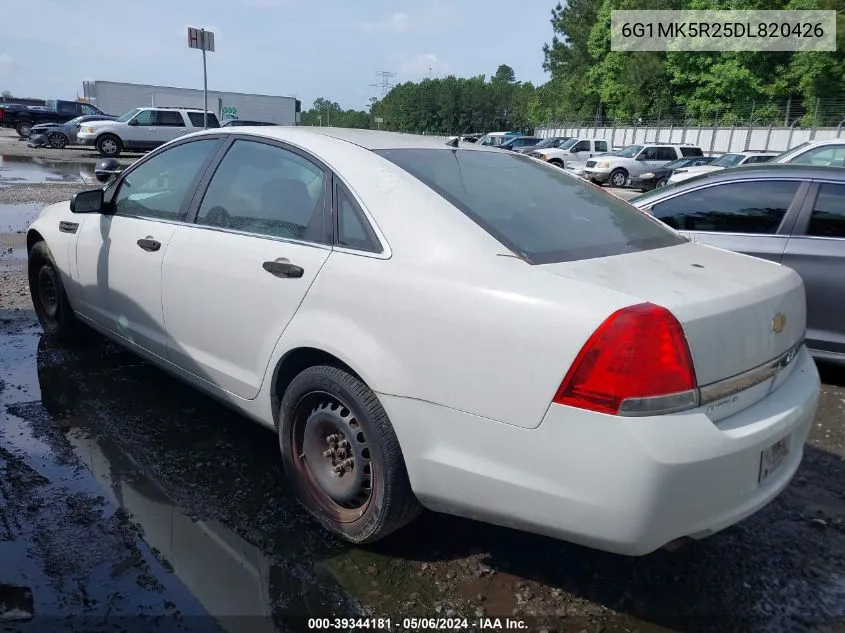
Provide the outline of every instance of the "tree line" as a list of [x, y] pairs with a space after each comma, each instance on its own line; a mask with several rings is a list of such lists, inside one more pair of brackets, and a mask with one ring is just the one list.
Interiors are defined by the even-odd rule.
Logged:
[[489, 80], [483, 75], [466, 79], [453, 76], [399, 84], [380, 100], [371, 100], [369, 111], [343, 110], [335, 103], [319, 98], [312, 109], [302, 113], [302, 125], [327, 125], [347, 127], [369, 127], [429, 134], [453, 134], [499, 130], [526, 130], [551, 121], [587, 121], [599, 124], [611, 121], [656, 121], [674, 124], [704, 122], [788, 125], [798, 119], [801, 125], [835, 125], [845, 117], [845, 55], [840, 37], [835, 52], [767, 52], [745, 51], [721, 52], [626, 52], [610, 50], [610, 21], [612, 9], [687, 10], [719, 9], [746, 10], [827, 9], [837, 10], [837, 33], [845, 33], [845, 0], [567, 0], [551, 9], [552, 40], [544, 45], [544, 68], [550, 80], [539, 86], [517, 80], [511, 67], [502, 63]]

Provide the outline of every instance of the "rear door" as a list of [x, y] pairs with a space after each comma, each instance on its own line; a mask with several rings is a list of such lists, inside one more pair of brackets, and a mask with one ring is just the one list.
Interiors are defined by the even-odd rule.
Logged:
[[258, 395], [273, 348], [331, 252], [330, 209], [330, 172], [313, 158], [283, 144], [256, 139], [234, 137], [216, 169], [208, 175], [188, 213], [196, 220], [176, 228], [163, 263], [163, 306], [167, 329], [168, 358], [176, 365], [230, 393], [249, 400]]
[[157, 142], [162, 144], [175, 139], [187, 133], [188, 129], [182, 113], [175, 110], [155, 110], [156, 129], [153, 137]]
[[808, 320], [807, 338], [810, 348], [824, 352], [845, 354], [845, 259], [845, 182], [815, 182], [811, 188], [783, 256], [783, 263], [797, 271], [804, 281], [807, 298]]
[[758, 179], [751, 181], [729, 181], [706, 185], [682, 192], [653, 205], [650, 210], [655, 217], [697, 241], [729, 250], [780, 262], [809, 184], [796, 179], [784, 179], [762, 182]]

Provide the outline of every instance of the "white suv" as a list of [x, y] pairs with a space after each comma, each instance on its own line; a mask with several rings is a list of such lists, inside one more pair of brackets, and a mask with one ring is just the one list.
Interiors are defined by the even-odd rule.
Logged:
[[697, 146], [690, 144], [679, 144], [664, 143], [656, 144], [629, 145], [613, 155], [587, 161], [583, 176], [594, 183], [607, 183], [615, 187], [624, 187], [632, 176], [639, 176], [680, 158], [697, 157], [703, 156], [702, 150]]
[[[82, 126], [77, 136], [77, 144], [94, 146], [101, 155], [108, 157], [118, 157], [123, 150], [149, 150], [186, 134], [204, 129], [203, 109], [160, 107], [146, 107], [133, 109], [115, 120], [88, 123]], [[209, 112], [207, 116], [209, 129], [219, 127], [219, 121], [213, 113]]]

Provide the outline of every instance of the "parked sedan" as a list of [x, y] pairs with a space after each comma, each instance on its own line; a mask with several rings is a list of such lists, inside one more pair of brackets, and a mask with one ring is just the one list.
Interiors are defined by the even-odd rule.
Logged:
[[83, 115], [62, 124], [45, 123], [32, 126], [27, 145], [31, 147], [43, 147], [47, 146], [60, 149], [70, 145], [76, 144], [77, 136], [82, 124], [87, 122], [116, 120], [116, 117], [105, 115]]
[[794, 269], [802, 276], [806, 288], [808, 308], [807, 345], [816, 357], [845, 363], [845, 274], [845, 171], [840, 168], [765, 164], [724, 170], [700, 176], [635, 198], [630, 202], [664, 222], [701, 242], [778, 262]]
[[632, 176], [629, 180], [628, 185], [633, 188], [647, 191], [665, 186], [676, 169], [703, 166], [713, 162], [717, 158], [712, 156], [699, 156], [679, 159], [666, 164], [660, 167], [653, 168], [652, 170], [636, 176]]
[[374, 541], [409, 523], [424, 507], [561, 538], [608, 551], [640, 556], [684, 537], [702, 538], [751, 515], [783, 491], [799, 466], [819, 396], [819, 374], [804, 346], [805, 296], [801, 278], [788, 268], [697, 244], [603, 190], [525, 155], [466, 144], [453, 147], [436, 138], [363, 130], [283, 126], [209, 130], [181, 137], [144, 156], [107, 185], [45, 208], [27, 232], [29, 279], [35, 310], [47, 335], [70, 339], [84, 323], [277, 433], [283, 466], [296, 496], [317, 522], [354, 544]]
[[693, 166], [675, 169], [668, 182], [673, 183], [682, 181], [698, 175], [733, 167], [746, 166], [765, 163], [772, 161], [776, 157], [780, 155], [776, 152], [750, 151], [740, 152], [723, 154], [708, 164], [700, 166]]

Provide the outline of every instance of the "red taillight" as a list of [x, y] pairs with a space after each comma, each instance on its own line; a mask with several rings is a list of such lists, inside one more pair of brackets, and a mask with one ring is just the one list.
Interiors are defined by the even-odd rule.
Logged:
[[647, 413], [651, 407], [657, 413], [661, 408], [660, 397], [683, 394], [678, 400], [663, 402], [664, 408], [688, 408], [697, 402], [697, 385], [691, 354], [681, 325], [671, 312], [663, 307], [648, 303], [643, 303], [619, 310], [607, 318], [590, 337], [576, 358], [554, 398], [554, 403], [610, 414], [619, 414], [626, 399], [639, 414]]

